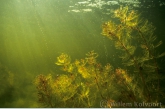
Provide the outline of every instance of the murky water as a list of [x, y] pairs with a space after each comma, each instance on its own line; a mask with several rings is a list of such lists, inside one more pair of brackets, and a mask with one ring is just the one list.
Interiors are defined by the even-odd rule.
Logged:
[[[40, 74], [48, 74], [50, 73], [55, 76], [64, 73], [55, 63], [57, 61], [57, 57], [62, 53], [68, 54], [73, 60], [78, 59], [84, 58], [86, 56], [85, 54], [93, 50], [98, 54], [98, 61], [102, 64], [111, 63], [115, 69], [122, 66], [120, 58], [117, 58], [119, 53], [114, 47], [113, 42], [106, 37], [102, 35], [102, 24], [112, 19], [113, 12], [122, 5], [129, 5], [131, 10], [135, 9], [142, 13], [143, 17], [153, 23], [157, 28], [155, 32], [158, 36], [158, 40], [165, 42], [165, 40], [163, 37], [165, 34], [163, 27], [165, 24], [164, 20], [165, 16], [162, 11], [165, 3], [161, 2], [160, 5], [160, 11], [158, 9], [150, 12], [146, 12], [150, 7], [145, 10], [141, 10], [141, 6], [143, 6], [140, 1], [136, 0], [118, 0], [114, 1], [102, 0], [89, 0], [85, 1], [75, 0], [1, 0], [0, 4], [0, 72], [0, 88], [0, 107], [38, 107], [36, 89], [33, 83], [36, 76]], [[161, 52], [160, 53], [164, 51], [164, 44], [157, 50]], [[160, 62], [161, 69], [164, 65], [164, 61], [161, 57]], [[160, 13], [157, 13], [158, 10]], [[155, 12], [157, 15], [155, 16]]]

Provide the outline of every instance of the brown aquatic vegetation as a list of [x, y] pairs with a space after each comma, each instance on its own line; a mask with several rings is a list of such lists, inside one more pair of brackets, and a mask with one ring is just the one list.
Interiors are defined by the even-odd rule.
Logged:
[[41, 103], [45, 104], [50, 107], [53, 107], [52, 103], [51, 99], [52, 101], [52, 91], [53, 91], [51, 86], [50, 85], [51, 79], [50, 81], [51, 77], [49, 74], [47, 77], [43, 75], [38, 75], [35, 81], [35, 84], [38, 91], [38, 101]]
[[[153, 101], [150, 99], [153, 99], [150, 93], [150, 91], [155, 90], [157, 91], [157, 98], [158, 100], [159, 86], [159, 80], [160, 78], [158, 70], [158, 65], [156, 59], [165, 55], [165, 53], [158, 55], [155, 54], [155, 48], [161, 45], [161, 41], [156, 45], [153, 44], [156, 38], [153, 33], [155, 29], [152, 24], [147, 21], [147, 20], [140, 19], [139, 14], [133, 10], [131, 11], [128, 10], [128, 7], [120, 7], [120, 9], [116, 10], [114, 13], [114, 17], [119, 19], [120, 23], [116, 23], [111, 21], [107, 22], [102, 26], [103, 30], [102, 34], [112, 40], [115, 41], [115, 47], [120, 50], [122, 50], [123, 53], [121, 57], [123, 61], [123, 62], [126, 66], [135, 67], [135, 72], [137, 72], [141, 79], [140, 82], [143, 88], [143, 96], [146, 96], [146, 101]], [[147, 86], [152, 85], [157, 88], [155, 89], [151, 89]], [[146, 79], [150, 79], [152, 78], [152, 81], [156, 81], [157, 82], [152, 83]], [[138, 51], [139, 50], [144, 54], [139, 54]], [[136, 46], [139, 45], [141, 46]], [[152, 72], [152, 76], [151, 75]]]
[[[155, 48], [162, 44], [161, 40], [157, 45], [152, 44], [156, 38], [153, 34], [155, 29], [147, 20], [140, 19], [140, 15], [136, 11], [127, 9], [129, 7], [121, 7], [115, 11], [113, 18], [120, 20], [116, 22], [111, 21], [107, 22], [102, 25], [102, 34], [114, 42], [116, 49], [122, 52], [122, 54], [119, 58], [121, 57], [124, 68], [115, 68], [109, 63], [103, 65], [97, 61], [98, 55], [94, 50], [87, 53], [85, 59], [75, 59], [72, 63], [70, 56], [67, 54], [63, 53], [57, 58], [57, 62], [54, 64], [61, 66], [61, 70], [65, 71], [65, 74], [62, 74], [53, 79], [51, 75], [46, 76], [44, 75], [40, 75], [36, 78], [36, 82], [35, 82], [39, 96], [38, 97], [42, 104], [46, 107], [110, 107], [123, 107], [121, 106], [114, 106], [110, 103], [115, 102], [131, 103], [138, 102], [154, 102], [156, 103], [161, 102], [164, 96], [162, 91], [161, 93], [162, 88], [159, 84], [161, 78], [158, 71], [158, 64], [156, 59], [165, 55], [165, 53], [158, 55], [155, 54]], [[105, 100], [104, 104], [100, 105], [101, 100]], [[123, 69], [127, 67], [129, 69]]]

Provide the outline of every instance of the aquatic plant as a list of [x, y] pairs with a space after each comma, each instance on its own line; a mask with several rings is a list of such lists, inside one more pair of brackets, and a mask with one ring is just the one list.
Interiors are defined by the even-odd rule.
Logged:
[[34, 83], [35, 83], [36, 87], [38, 91], [38, 100], [39, 102], [44, 104], [45, 105], [49, 107], [53, 107], [52, 102], [52, 92], [53, 94], [52, 90], [53, 91], [51, 86], [52, 82], [52, 78], [51, 75], [46, 76], [42, 75], [38, 75], [37, 78]]
[[[46, 75], [41, 75], [37, 76], [34, 83], [35, 83], [38, 93], [38, 98], [40, 103], [45, 107], [93, 107], [94, 105], [98, 105], [100, 99], [104, 99], [106, 98], [108, 94], [106, 90], [113, 88], [107, 86], [111, 86], [106, 83], [110, 82], [109, 75], [110, 71], [112, 71], [112, 68], [110, 64], [103, 66], [99, 63], [97, 61], [98, 54], [93, 51], [87, 53], [85, 58], [83, 59], [76, 59], [76, 60], [72, 62], [70, 61], [67, 65], [62, 61], [57, 58], [57, 60], [56, 65], [57, 65], [61, 66], [61, 70], [62, 70], [66, 72], [66, 74], [62, 74], [57, 76], [53, 79], [51, 75], [52, 74]], [[65, 54], [63, 58], [63, 60], [67, 60], [69, 56], [69, 55]], [[63, 56], [64, 54], [63, 52], [59, 57]], [[69, 66], [73, 66], [71, 71]], [[63, 64], [59, 64], [61, 61], [62, 63]]]
[[[143, 87], [138, 89], [141, 89], [141, 93], [144, 98], [142, 101], [150, 102], [153, 101], [157, 102], [160, 95], [160, 84], [159, 86], [160, 76], [158, 70], [159, 68], [157, 62], [157, 58], [159, 58], [165, 55], [165, 53], [163, 53], [159, 55], [156, 54], [155, 49], [157, 47], [161, 45], [163, 41], [161, 41], [157, 44], [154, 45], [154, 41], [156, 40], [156, 36], [154, 34], [155, 27], [150, 23], [146, 20], [140, 18], [136, 11], [132, 10], [129, 10], [128, 7], [121, 7], [115, 11], [114, 14], [113, 18], [119, 19], [119, 22], [114, 22], [110, 21], [103, 24], [102, 27], [103, 29], [102, 34], [115, 42], [115, 47], [120, 50], [121, 50], [123, 54], [119, 57], [122, 59], [124, 65], [131, 67], [135, 67], [134, 68], [132, 72], [137, 72], [138, 74], [133, 73], [135, 78], [138, 83], [136, 87], [140, 86]], [[139, 75], [141, 80], [137, 80]], [[150, 93], [154, 93], [155, 90], [156, 95]]]
[[[140, 19], [140, 15], [136, 11], [127, 9], [129, 7], [121, 7], [115, 11], [113, 18], [120, 20], [115, 22], [111, 21], [107, 22], [102, 25], [102, 34], [114, 42], [116, 48], [122, 53], [120, 57], [124, 66], [119, 67], [121, 68], [115, 68], [109, 63], [103, 65], [96, 60], [99, 56], [94, 50], [87, 53], [85, 59], [76, 59], [73, 61], [71, 61], [71, 57], [67, 54], [63, 53], [57, 57], [56, 65], [61, 66], [61, 70], [65, 71], [65, 73], [57, 76], [54, 79], [50, 74], [46, 76], [44, 75], [40, 75], [35, 79], [35, 83], [38, 93], [38, 98], [41, 103], [44, 104], [44, 107], [107, 107], [124, 107], [121, 105], [115, 106], [111, 104], [114, 102], [132, 103], [137, 102], [153, 102], [157, 103], [162, 101], [161, 97], [164, 97], [162, 90], [162, 88], [159, 84], [160, 79], [159, 69], [157, 61], [157, 58], [161, 57], [165, 55], [164, 53], [157, 55], [154, 49], [163, 43], [161, 41], [156, 45], [153, 44], [156, 38], [153, 33], [155, 28], [146, 20]], [[104, 104], [100, 104], [101, 100], [105, 100]], [[132, 105], [131, 107], [137, 107]], [[128, 108], [129, 106], [123, 106]]]

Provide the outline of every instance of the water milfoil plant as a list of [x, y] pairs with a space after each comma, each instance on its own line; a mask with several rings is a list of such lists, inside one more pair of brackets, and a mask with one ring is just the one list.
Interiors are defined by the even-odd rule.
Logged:
[[[159, 67], [157, 62], [157, 58], [159, 58], [165, 55], [165, 53], [160, 54], [160, 55], [156, 54], [155, 49], [156, 48], [162, 44], [162, 41], [160, 41], [156, 44], [154, 46], [154, 41], [156, 40], [156, 36], [154, 34], [155, 27], [150, 23], [146, 20], [140, 18], [140, 14], [133, 10], [129, 10], [128, 7], [121, 7], [115, 11], [113, 17], [119, 20], [116, 22], [110, 21], [103, 24], [102, 27], [103, 29], [102, 34], [115, 42], [115, 47], [120, 50], [122, 51], [122, 55], [119, 57], [121, 58], [124, 65], [132, 68], [134, 67], [133, 71], [131, 71], [136, 78], [135, 81], [138, 81], [139, 85], [137, 83], [137, 86], [141, 86], [143, 87], [138, 89], [141, 89], [141, 93], [143, 98], [142, 100], [148, 102], [155, 100], [156, 103], [159, 97], [160, 87], [159, 82], [160, 78], [159, 71]], [[138, 79], [139, 76], [139, 81]], [[157, 94], [152, 94], [155, 93]]]
[[[38, 98], [43, 107], [107, 107], [141, 107], [137, 105], [124, 105], [112, 105], [112, 103], [129, 103], [152, 102], [156, 103], [161, 102], [164, 97], [163, 88], [160, 84], [160, 79], [162, 79], [162, 75], [159, 74], [159, 67], [157, 59], [165, 55], [165, 53], [158, 55], [154, 49], [161, 45], [162, 41], [158, 42], [158, 44], [153, 44], [157, 37], [153, 34], [155, 29], [153, 25], [146, 20], [140, 18], [140, 14], [133, 10], [131, 10], [127, 7], [121, 7], [114, 12], [114, 16], [112, 16], [115, 21], [111, 21], [105, 22], [102, 26], [102, 34], [112, 41], [113, 41], [115, 45], [114, 47], [121, 52], [121, 55], [117, 58], [121, 58], [122, 66], [118, 66], [118, 68], [114, 68], [110, 63], [110, 62], [105, 65], [101, 64], [97, 59], [100, 55], [93, 50], [87, 53], [84, 59], [77, 59], [73, 60], [68, 54], [63, 53], [58, 56], [55, 64], [61, 67], [61, 69], [64, 73], [57, 76], [52, 76], [52, 74], [44, 75], [40, 75], [36, 77], [35, 82], [36, 87], [38, 92]], [[106, 101], [102, 104], [100, 104], [102, 100]], [[149, 107], [148, 105], [142, 107]], [[155, 107], [161, 107], [160, 105]]]

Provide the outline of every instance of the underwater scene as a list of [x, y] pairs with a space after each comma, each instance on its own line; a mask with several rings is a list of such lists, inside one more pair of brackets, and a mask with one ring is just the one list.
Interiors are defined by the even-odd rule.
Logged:
[[135, 108], [160, 108], [165, 107], [165, 27], [165, 2], [162, 0], [0, 0], [0, 108], [38, 108], [36, 107], [60, 108], [126, 108], [130, 107]]

